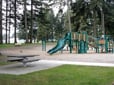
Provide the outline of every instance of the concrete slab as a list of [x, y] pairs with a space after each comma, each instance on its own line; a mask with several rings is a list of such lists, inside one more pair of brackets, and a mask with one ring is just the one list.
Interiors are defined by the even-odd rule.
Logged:
[[29, 63], [28, 62], [26, 67], [24, 67], [22, 63], [18, 63], [9, 65], [1, 66], [0, 69], [0, 74], [9, 74], [18, 75], [25, 74], [33, 72], [47, 69], [55, 67], [61, 65], [61, 63], [45, 62], [44, 60], [42, 60], [38, 61]]
[[99, 66], [110, 67], [114, 67], [114, 64], [112, 63], [100, 63], [86, 62], [81, 62], [67, 61], [53, 60], [39, 60], [41, 61], [31, 62], [33, 63], [28, 63], [28, 66], [27, 67], [23, 67], [23, 64], [19, 63], [10, 65], [1, 66], [0, 69], [0, 73], [3, 74], [7, 74], [20, 75], [29, 73], [33, 72], [47, 69], [51, 68], [65, 64], [76, 65], [80, 65], [95, 66]]

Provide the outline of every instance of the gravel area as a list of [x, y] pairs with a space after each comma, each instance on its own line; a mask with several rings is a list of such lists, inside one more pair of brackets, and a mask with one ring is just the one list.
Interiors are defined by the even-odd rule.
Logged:
[[106, 53], [108, 54], [104, 53], [99, 53], [99, 54], [94, 52], [90, 52], [86, 54], [76, 54], [75, 52], [71, 53], [68, 52], [70, 51], [63, 51], [61, 54], [61, 51], [58, 52], [52, 55], [50, 55], [46, 52], [47, 51], [52, 48], [54, 46], [48, 45], [46, 48], [46, 51], [43, 51], [42, 50], [42, 46], [35, 46], [27, 48], [17, 47], [19, 48], [8, 49], [0, 50], [0, 54], [1, 52], [2, 54], [7, 56], [8, 55], [27, 55], [25, 54], [29, 55], [28, 54], [38, 55], [40, 56], [35, 56], [38, 58], [42, 60], [54, 60], [69, 61], [84, 62], [93, 62], [97, 63], [95, 62], [100, 63], [114, 63], [114, 53]]

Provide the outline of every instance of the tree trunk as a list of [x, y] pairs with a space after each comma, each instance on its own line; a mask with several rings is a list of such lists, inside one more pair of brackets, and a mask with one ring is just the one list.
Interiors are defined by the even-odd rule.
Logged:
[[[9, 5], [10, 10], [9, 8], [9, 37], [8, 41], [9, 39], [8, 43], [10, 43], [10, 32], [11, 26], [10, 28], [11, 22], [11, 3]], [[10, 3], [12, 1], [9, 0]]]
[[98, 37], [95, 35], [97, 35], [96, 22], [96, 11], [94, 9], [93, 14], [93, 20], [94, 18], [93, 27], [93, 36], [96, 37]]
[[31, 0], [31, 22], [30, 35], [30, 43], [32, 43], [33, 31], [33, 0]]
[[7, 37], [8, 33], [8, 29], [7, 31], [8, 22], [7, 24], [8, 19], [7, 15], [8, 17], [8, 0], [6, 0], [6, 38], [5, 42], [7, 45], [8, 35]]
[[0, 0], [0, 44], [4, 43], [3, 42], [2, 39], [3, 41], [2, 32], [2, 0]]
[[28, 43], [28, 34], [27, 23], [27, 19], [26, 10], [27, 12], [26, 5], [26, 0], [24, 0], [24, 16], [25, 18], [24, 19], [25, 23], [24, 28], [25, 26], [26, 36], [26, 43]]
[[16, 2], [18, 1], [15, 0], [14, 5], [14, 17], [15, 15], [14, 21], [15, 25], [14, 23], [14, 43], [17, 43], [17, 39], [15, 38], [17, 38], [16, 31], [17, 25], [16, 16], [17, 18], [16, 11], [17, 11], [16, 6]]
[[101, 22], [102, 30], [102, 34], [105, 35], [105, 31], [104, 20], [104, 14], [102, 10], [101, 13]]
[[70, 2], [71, 1], [67, 0], [67, 4], [68, 8], [67, 12], [68, 16], [68, 22], [69, 32], [73, 31], [71, 29], [71, 21], [70, 16], [71, 18], [70, 13], [70, 9], [71, 11], [70, 6]]

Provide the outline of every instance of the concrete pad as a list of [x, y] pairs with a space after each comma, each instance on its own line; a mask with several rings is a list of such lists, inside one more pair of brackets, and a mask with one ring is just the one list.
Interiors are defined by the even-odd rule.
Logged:
[[110, 63], [100, 63], [86, 62], [81, 62], [67, 61], [53, 60], [41, 60], [39, 61], [38, 61], [30, 63], [27, 64], [27, 67], [24, 67], [23, 64], [19, 63], [10, 65], [1, 66], [0, 69], [0, 73], [3, 74], [7, 74], [20, 75], [29, 73], [33, 72], [47, 69], [62, 65], [66, 64], [75, 65], [79, 65], [94, 66], [99, 66], [110, 67], [114, 67], [114, 64]]
[[25, 74], [33, 72], [47, 69], [55, 67], [61, 65], [61, 63], [45, 62], [47, 61], [42, 60], [38, 61], [29, 63], [28, 62], [26, 67], [24, 67], [22, 63], [18, 63], [9, 65], [1, 66], [0, 69], [0, 74], [9, 74], [18, 75]]

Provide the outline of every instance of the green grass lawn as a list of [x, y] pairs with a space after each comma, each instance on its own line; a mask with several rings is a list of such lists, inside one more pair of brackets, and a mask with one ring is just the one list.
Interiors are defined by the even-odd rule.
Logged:
[[0, 48], [5, 48], [14, 47], [14, 44], [0, 44]]
[[98, 67], [82, 66], [68, 65], [65, 65], [61, 66], [47, 70], [45, 70], [37, 72], [29, 73], [30, 74], [15, 76], [17, 75], [8, 75], [0, 74], [0, 85], [112, 85], [112, 84], [114, 81], [114, 68], [108, 67]]
[[[16, 47], [15, 44], [0, 44], [0, 49], [9, 48]], [[26, 45], [26, 47], [29, 46], [35, 46], [42, 45], [42, 43], [31, 43], [33, 44], [29, 43], [24, 43], [26, 44], [22, 44], [21, 47], [25, 47]], [[47, 42], [46, 45], [55, 45], [57, 43], [55, 42]]]

